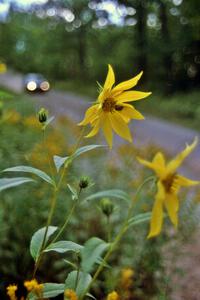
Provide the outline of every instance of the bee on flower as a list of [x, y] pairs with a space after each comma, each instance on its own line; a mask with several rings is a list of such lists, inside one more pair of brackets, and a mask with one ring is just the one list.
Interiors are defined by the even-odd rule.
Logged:
[[181, 187], [185, 187], [192, 186], [199, 184], [200, 182], [191, 180], [177, 173], [177, 170], [181, 165], [184, 160], [193, 150], [197, 144], [197, 139], [196, 137], [191, 145], [186, 145], [186, 148], [181, 152], [173, 159], [167, 164], [164, 156], [160, 151], [156, 154], [151, 162], [142, 159], [138, 157], [138, 161], [142, 164], [151, 169], [155, 172], [158, 179], [157, 184], [157, 193], [155, 197], [155, 202], [153, 207], [149, 234], [147, 238], [153, 237], [157, 235], [161, 232], [163, 221], [164, 208], [165, 208], [173, 225], [177, 228], [178, 222], [178, 218], [179, 204], [178, 193]]
[[108, 65], [108, 71], [106, 79], [104, 85], [101, 89], [100, 93], [97, 100], [86, 112], [85, 117], [82, 122], [79, 123], [79, 125], [84, 126], [90, 124], [92, 128], [91, 132], [85, 137], [94, 137], [99, 131], [101, 127], [105, 137], [110, 148], [112, 148], [113, 132], [112, 134], [113, 129], [119, 136], [132, 143], [132, 138], [128, 124], [131, 119], [136, 119], [140, 120], [144, 119], [143, 115], [132, 106], [129, 102], [137, 101], [147, 97], [152, 93], [148, 92], [144, 92], [132, 90], [133, 91], [127, 91], [135, 86], [141, 77], [144, 72], [140, 72], [138, 75], [131, 79], [120, 83], [114, 86], [115, 82], [115, 75], [111, 65]]

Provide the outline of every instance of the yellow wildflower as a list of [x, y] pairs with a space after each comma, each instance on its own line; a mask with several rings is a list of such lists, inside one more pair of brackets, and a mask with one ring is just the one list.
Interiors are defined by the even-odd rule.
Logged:
[[7, 67], [5, 63], [0, 62], [0, 73], [5, 73], [7, 71]]
[[136, 85], [144, 72], [140, 72], [138, 75], [131, 79], [120, 83], [113, 87], [115, 83], [115, 77], [114, 72], [110, 64], [108, 70], [107, 78], [95, 104], [90, 107], [86, 112], [85, 117], [83, 121], [78, 124], [84, 126], [88, 124], [92, 125], [92, 131], [85, 137], [92, 137], [96, 135], [101, 127], [105, 137], [110, 148], [112, 148], [112, 129], [120, 136], [130, 142], [132, 141], [131, 133], [127, 124], [129, 123], [131, 119], [144, 119], [143, 115], [127, 102], [137, 101], [150, 95], [151, 93], [144, 92], [138, 91], [127, 91]]
[[70, 289], [66, 289], [64, 293], [65, 299], [68, 300], [78, 300], [78, 298], [74, 290]]
[[139, 162], [144, 165], [153, 170], [156, 174], [158, 178], [157, 187], [157, 193], [155, 197], [155, 202], [153, 208], [149, 234], [148, 238], [155, 236], [159, 234], [162, 228], [163, 218], [163, 211], [165, 207], [171, 221], [176, 228], [178, 224], [178, 219], [179, 201], [177, 195], [179, 191], [182, 186], [191, 186], [199, 184], [199, 181], [194, 181], [180, 175], [176, 173], [177, 168], [181, 165], [183, 161], [193, 150], [197, 144], [197, 139], [196, 137], [191, 145], [186, 145], [186, 148], [181, 152], [172, 160], [168, 163], [166, 163], [165, 158], [161, 152], [157, 153], [151, 162], [138, 158]]
[[129, 289], [133, 284], [133, 280], [134, 270], [130, 268], [126, 268], [122, 270], [121, 275], [121, 280], [120, 284], [121, 282], [120, 286], [125, 290]]
[[106, 300], [120, 300], [120, 298], [117, 292], [115, 291], [112, 292], [107, 295], [107, 296]]
[[10, 300], [17, 300], [16, 293], [17, 289], [17, 285], [12, 284], [14, 285], [9, 285], [7, 288], [7, 295], [9, 296]]
[[27, 281], [24, 282], [24, 286], [25, 286], [28, 292], [32, 292], [36, 294], [37, 295], [41, 295], [43, 288], [43, 284], [39, 284], [36, 279], [31, 279], [33, 280]]

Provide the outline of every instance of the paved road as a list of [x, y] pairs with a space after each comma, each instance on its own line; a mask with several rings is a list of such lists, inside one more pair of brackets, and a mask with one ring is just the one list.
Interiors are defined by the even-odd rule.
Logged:
[[[131, 128], [136, 145], [141, 145], [145, 147], [148, 143], [158, 146], [167, 150], [171, 155], [175, 155], [179, 150], [183, 149], [186, 142], [190, 143], [196, 135], [200, 137], [200, 133], [194, 130], [182, 127], [169, 121], [166, 121], [147, 116], [145, 121], [132, 121]], [[33, 100], [36, 106], [39, 107], [42, 105], [48, 108], [51, 113], [55, 115], [66, 115], [78, 122], [83, 118], [86, 109], [92, 100], [85, 97], [79, 96], [69, 92], [64, 92], [52, 90], [49, 93], [41, 95], [36, 95], [30, 96]], [[4, 86], [18, 93], [21, 93], [23, 89], [22, 82], [22, 76], [11, 72], [9, 72], [0, 75], [0, 86]], [[185, 174], [200, 178], [200, 144], [195, 151], [191, 154], [190, 159], [186, 160], [185, 164], [187, 167], [182, 170]], [[124, 142], [118, 137], [115, 138], [115, 143], [120, 144], [118, 143]]]

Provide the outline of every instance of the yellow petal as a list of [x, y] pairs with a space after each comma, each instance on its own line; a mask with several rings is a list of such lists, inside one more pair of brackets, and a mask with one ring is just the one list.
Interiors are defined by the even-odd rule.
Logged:
[[103, 89], [107, 90], [111, 90], [112, 87], [115, 82], [115, 77], [114, 72], [111, 65], [109, 63], [108, 67], [108, 71], [106, 79], [104, 85]]
[[169, 194], [167, 194], [164, 203], [166, 208], [170, 219], [174, 226], [177, 227], [178, 223], [178, 215], [179, 205], [179, 201], [177, 195], [173, 193]]
[[127, 91], [125, 92], [124, 92], [120, 94], [115, 97], [115, 100], [120, 103], [127, 102], [137, 101], [144, 98], [149, 97], [147, 96], [151, 95], [151, 92], [147, 92], [133, 91]]
[[162, 178], [166, 177], [166, 173], [165, 160], [163, 155], [161, 154], [163, 153], [158, 152], [155, 156], [152, 162], [147, 161], [138, 157], [137, 158], [138, 161], [145, 166], [151, 169], [156, 173], [159, 178], [164, 179]]
[[158, 189], [155, 198], [155, 202], [153, 207], [151, 220], [150, 227], [150, 231], [148, 237], [149, 238], [153, 237], [157, 235], [161, 232], [163, 221], [163, 203], [165, 196], [165, 191], [163, 186], [161, 182], [159, 181], [158, 180], [157, 187]]
[[177, 175], [175, 181], [176, 179], [176, 183], [181, 186], [186, 186], [184, 187], [188, 186], [192, 186], [200, 184], [200, 181], [194, 181], [187, 178], [183, 176], [179, 175]]
[[120, 136], [126, 140], [129, 140], [127, 141], [132, 142], [132, 139], [130, 131], [126, 123], [121, 116], [116, 110], [115, 112], [110, 114], [110, 119], [113, 130]]
[[167, 168], [169, 173], [174, 173], [178, 167], [182, 164], [183, 160], [192, 152], [197, 145], [198, 141], [198, 139], [196, 136], [192, 144], [190, 145], [186, 145], [186, 148], [181, 152], [172, 160], [168, 163]]
[[145, 166], [153, 170], [155, 169], [153, 163], [143, 159], [139, 157], [136, 157], [139, 162]]
[[138, 75], [131, 79], [120, 83], [114, 87], [112, 91], [113, 91], [113, 93], [121, 91], [130, 89], [135, 86], [141, 77], [143, 73], [143, 71], [141, 71]]
[[94, 120], [97, 116], [97, 115], [99, 104], [95, 104], [97, 105], [94, 105], [87, 109], [87, 111], [86, 111], [84, 119], [77, 125], [82, 126], [83, 126], [93, 122]]
[[95, 136], [98, 132], [100, 128], [100, 120], [98, 119], [95, 123], [92, 129], [89, 134], [84, 137], [89, 138]]
[[132, 119], [136, 119], [140, 120], [144, 119], [144, 116], [137, 110], [131, 105], [127, 104], [125, 104], [124, 106], [123, 104], [123, 109], [120, 111], [119, 112], [126, 123], [127, 123]]
[[113, 139], [112, 130], [111, 123], [109, 117], [109, 113], [108, 113], [104, 114], [104, 115], [102, 119], [101, 125], [103, 130], [104, 135], [108, 144], [111, 150], [112, 146], [112, 137]]

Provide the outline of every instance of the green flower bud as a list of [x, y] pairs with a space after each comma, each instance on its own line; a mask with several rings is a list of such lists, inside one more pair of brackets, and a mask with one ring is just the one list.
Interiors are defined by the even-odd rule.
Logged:
[[80, 189], [84, 189], [88, 187], [89, 183], [89, 178], [87, 176], [83, 176], [83, 178], [82, 176], [79, 182], [79, 185]]
[[45, 108], [41, 108], [38, 113], [38, 118], [39, 122], [43, 124], [44, 123], [47, 121], [48, 116], [48, 112]]
[[103, 213], [108, 217], [112, 214], [114, 209], [114, 205], [109, 198], [103, 198], [102, 200], [101, 198], [100, 205], [101, 208]]

